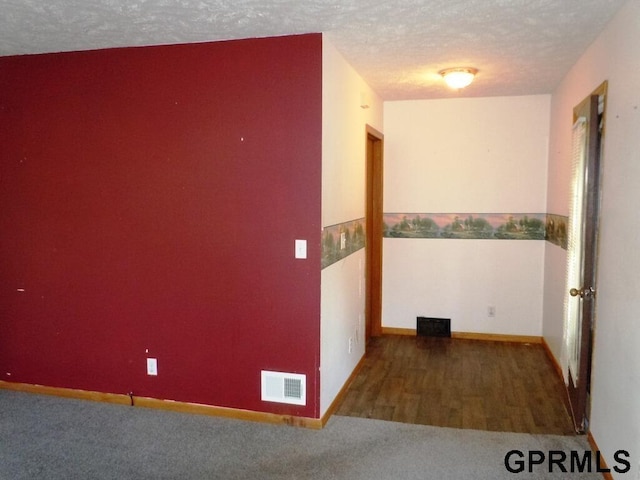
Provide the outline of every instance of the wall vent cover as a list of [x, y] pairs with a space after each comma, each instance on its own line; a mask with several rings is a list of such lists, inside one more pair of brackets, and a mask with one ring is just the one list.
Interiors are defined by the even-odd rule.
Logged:
[[306, 405], [306, 375], [280, 372], [268, 371], [261, 371], [261, 399], [264, 401], [293, 404], [298, 405]]
[[451, 337], [451, 328], [450, 324], [451, 320], [447, 318], [417, 317], [417, 336], [444, 337]]

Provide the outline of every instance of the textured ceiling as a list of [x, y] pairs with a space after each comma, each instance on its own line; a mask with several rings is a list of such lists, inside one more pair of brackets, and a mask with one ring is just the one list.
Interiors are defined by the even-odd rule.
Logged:
[[[132, 0], [0, 0], [0, 55], [9, 55], [208, 41], [317, 32], [325, 32], [335, 46], [366, 81], [385, 100], [440, 98], [455, 96], [488, 96], [550, 93], [569, 69], [626, 0]], [[437, 73], [441, 68], [472, 65], [480, 70], [476, 82], [461, 92], [451, 91], [443, 85]]]

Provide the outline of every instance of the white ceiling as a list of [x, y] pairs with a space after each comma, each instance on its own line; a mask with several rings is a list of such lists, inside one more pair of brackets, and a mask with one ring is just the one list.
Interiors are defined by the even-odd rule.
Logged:
[[[316, 32], [325, 32], [335, 46], [366, 81], [385, 100], [440, 98], [455, 96], [494, 96], [550, 93], [570, 68], [626, 0], [132, 0], [0, 0], [0, 56], [11, 55], [149, 45], [195, 42]], [[441, 68], [469, 65], [480, 69], [476, 81], [462, 92], [449, 91], [442, 83], [437, 73]]]

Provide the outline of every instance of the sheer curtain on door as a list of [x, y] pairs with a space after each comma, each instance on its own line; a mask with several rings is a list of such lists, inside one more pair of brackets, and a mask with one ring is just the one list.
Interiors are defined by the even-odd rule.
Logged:
[[578, 382], [581, 336], [582, 304], [579, 297], [571, 297], [568, 290], [573, 286], [581, 286], [583, 281], [583, 262], [584, 212], [586, 173], [587, 119], [583, 117], [579, 117], [573, 126], [572, 141], [572, 176], [568, 233], [568, 246], [565, 297], [565, 346], [569, 369], [574, 382]]

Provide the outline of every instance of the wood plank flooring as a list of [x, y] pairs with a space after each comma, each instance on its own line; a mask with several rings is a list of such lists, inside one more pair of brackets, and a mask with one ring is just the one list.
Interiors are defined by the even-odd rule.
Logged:
[[459, 339], [389, 335], [371, 338], [363, 366], [349, 387], [341, 404], [335, 413], [339, 415], [374, 418], [384, 420], [458, 428], [543, 434], [573, 435], [574, 431], [567, 407], [565, 388], [541, 345]]

